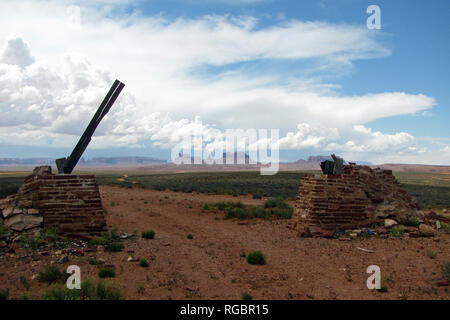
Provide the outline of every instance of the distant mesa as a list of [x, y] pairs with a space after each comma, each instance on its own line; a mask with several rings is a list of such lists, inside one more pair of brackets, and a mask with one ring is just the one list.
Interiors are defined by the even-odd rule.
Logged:
[[215, 158], [211, 158], [203, 159], [198, 157], [194, 157], [189, 155], [185, 155], [179, 154], [179, 157], [175, 159], [174, 163], [182, 164], [182, 162], [185, 164], [192, 164], [205, 165], [210, 162], [212, 163], [213, 161], [218, 165], [233, 164], [250, 165], [254, 165], [257, 163], [256, 159], [252, 159], [247, 153], [241, 152], [230, 152], [226, 153], [224, 152], [221, 157]]
[[[138, 157], [132, 156], [130, 157], [97, 157], [87, 160], [83, 158], [79, 161], [79, 166], [88, 166], [111, 165], [135, 165], [158, 164], [167, 164], [167, 161], [159, 159], [152, 157]], [[16, 158], [0, 158], [0, 165], [22, 165], [26, 166], [30, 165], [53, 165], [56, 159], [52, 158], [22, 158], [24, 159]]]
[[96, 157], [89, 160], [84, 160], [84, 157], [80, 162], [81, 165], [122, 165], [145, 164], [167, 164], [167, 161], [151, 157]]

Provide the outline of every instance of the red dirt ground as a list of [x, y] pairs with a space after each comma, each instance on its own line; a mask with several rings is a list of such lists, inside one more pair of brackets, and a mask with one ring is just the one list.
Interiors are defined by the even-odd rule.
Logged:
[[[334, 239], [300, 238], [294, 230], [288, 228], [289, 220], [252, 220], [247, 223], [236, 220], [224, 220], [223, 213], [200, 210], [203, 203], [230, 200], [241, 200], [246, 204], [263, 204], [264, 199], [260, 200], [247, 196], [204, 195], [102, 186], [100, 190], [104, 206], [107, 210], [107, 222], [109, 226], [128, 233], [137, 230], [139, 236], [124, 241], [125, 248], [122, 252], [112, 253], [101, 250], [80, 256], [70, 255], [70, 261], [61, 265], [61, 269], [73, 264], [81, 266], [82, 278], [97, 278], [98, 267], [90, 265], [87, 260], [90, 255], [105, 259], [106, 264], [115, 265], [116, 275], [115, 280], [120, 283], [125, 299], [241, 299], [243, 292], [250, 293], [254, 299], [450, 299], [448, 286], [437, 286], [442, 277], [442, 265], [450, 261], [449, 234], [443, 234], [435, 238], [387, 239], [374, 238], [345, 241]], [[37, 272], [56, 260], [56, 255], [42, 256], [26, 248], [0, 257], [0, 289], [9, 289], [11, 298], [25, 292], [19, 279], [22, 274], [31, 282], [30, 298], [38, 298], [46, 285], [38, 282]], [[383, 293], [366, 288], [367, 275], [366, 270], [369, 265], [379, 265], [384, 284], [389, 290]], [[240, 254], [260, 249], [266, 256], [267, 265], [259, 266], [249, 265]], [[147, 268], [140, 267], [137, 262], [127, 262], [131, 250], [135, 258], [146, 258], [151, 265]], [[140, 232], [153, 229], [156, 233], [154, 240], [141, 239]], [[434, 260], [427, 255], [427, 249], [438, 252]], [[361, 252], [358, 247], [376, 251], [371, 253]], [[192, 234], [194, 239], [187, 239], [187, 234]]]

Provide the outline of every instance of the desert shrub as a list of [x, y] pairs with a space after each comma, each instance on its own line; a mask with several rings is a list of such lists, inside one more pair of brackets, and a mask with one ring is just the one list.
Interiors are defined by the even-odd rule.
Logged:
[[7, 291], [0, 290], [0, 301], [2, 300], [6, 300], [8, 299], [8, 295], [9, 295]]
[[203, 204], [202, 209], [208, 208], [208, 210], [217, 209], [225, 212], [225, 219], [232, 219], [234, 218], [243, 220], [246, 219], [258, 218], [269, 219], [272, 217], [275, 217], [281, 219], [288, 219], [292, 217], [293, 209], [290, 205], [285, 202], [282, 198], [275, 198], [267, 200], [265, 206], [268, 210], [258, 206], [248, 206], [244, 205], [242, 201], [238, 201], [234, 202], [230, 201], [226, 202], [208, 203]]
[[139, 266], [144, 267], [148, 267], [149, 265], [148, 261], [145, 259], [141, 259], [139, 262]]
[[58, 235], [57, 230], [56, 228], [50, 228], [46, 229], [45, 228], [42, 232], [41, 230], [41, 238], [46, 241], [49, 242], [55, 242], [59, 239]]
[[253, 194], [253, 198], [256, 199], [262, 199], [262, 195], [257, 193], [258, 194]]
[[102, 235], [101, 236], [96, 238], [91, 241], [93, 245], [101, 245], [105, 246], [110, 243], [115, 242], [120, 242], [121, 240], [119, 235], [117, 231], [117, 229], [115, 229], [102, 233]]
[[426, 250], [426, 254], [429, 258], [434, 259], [437, 257], [437, 252], [432, 250], [428, 248]]
[[249, 264], [256, 265], [264, 265], [266, 262], [265, 255], [260, 251], [256, 251], [249, 253], [247, 256], [247, 261]]
[[105, 247], [105, 250], [111, 252], [118, 252], [122, 251], [124, 247], [122, 243], [118, 242], [110, 242], [112, 243], [108, 243]]
[[142, 234], [142, 238], [147, 239], [154, 239], [155, 233], [153, 230], [149, 230], [147, 231], [143, 231]]
[[68, 246], [68, 242], [67, 238], [58, 235], [57, 229], [53, 228], [48, 228], [50, 229], [45, 229], [41, 231], [37, 235], [24, 233], [20, 235], [19, 240], [22, 245], [26, 248], [30, 248], [34, 250], [50, 245], [56, 248], [65, 248]]
[[394, 227], [391, 228], [390, 235], [393, 237], [403, 237], [405, 233], [405, 231], [399, 228], [394, 226]]
[[103, 282], [99, 282], [97, 286], [97, 295], [98, 299], [103, 300], [119, 300], [122, 298], [122, 294], [119, 286], [116, 283], [104, 281]]
[[193, 239], [194, 238], [192, 234], [188, 234], [187, 237], [187, 239]]
[[226, 213], [225, 218], [228, 219], [235, 218], [243, 220], [243, 219], [262, 218], [267, 218], [268, 216], [268, 212], [266, 212], [263, 208], [259, 207], [246, 207], [242, 208], [238, 207], [233, 208], [229, 207], [225, 210]]
[[104, 261], [102, 260], [97, 259], [95, 256], [92, 256], [88, 258], [88, 260], [89, 264], [94, 265], [100, 265], [104, 264]]
[[270, 210], [270, 211], [273, 216], [275, 216], [280, 219], [289, 219], [292, 217], [293, 211], [294, 211], [292, 207], [287, 207], [289, 208], [277, 209], [279, 208], [273, 209]]
[[110, 268], [101, 268], [99, 271], [98, 276], [101, 278], [111, 278], [115, 277], [115, 273], [114, 269]]
[[241, 200], [235, 202], [231, 201], [224, 202], [220, 202], [209, 204], [208, 205], [213, 208], [217, 208], [219, 210], [225, 210], [228, 208], [244, 208], [245, 206]]
[[46, 243], [41, 237], [32, 235], [23, 234], [19, 236], [19, 240], [22, 245], [26, 248], [30, 248], [34, 250], [36, 250], [41, 247], [43, 247]]
[[380, 292], [384, 293], [388, 291], [388, 288], [385, 286], [381, 286], [380, 289], [377, 289], [378, 292]]
[[286, 201], [283, 197], [274, 197], [276, 198], [271, 198], [267, 200], [266, 201], [264, 206], [266, 207], [264, 208], [273, 208], [277, 207], [278, 208], [285, 209], [290, 207]]
[[448, 281], [450, 281], [450, 261], [448, 262], [446, 262], [443, 266], [442, 274], [444, 278]]
[[270, 209], [270, 214], [280, 219], [289, 219], [292, 217], [293, 211], [293, 207], [289, 205], [283, 197], [277, 197], [266, 200], [264, 206], [266, 209]]
[[114, 229], [107, 232], [104, 232], [101, 237], [98, 237], [91, 241], [91, 244], [96, 245], [100, 245], [104, 246], [106, 251], [115, 252], [122, 251], [123, 249], [122, 239], [121, 239], [119, 233], [118, 235], [117, 229]]
[[242, 300], [251, 300], [254, 298], [248, 293], [243, 293], [242, 298]]
[[245, 258], [246, 257], [246, 253], [245, 252], [241, 252], [240, 255], [240, 257]]
[[46, 283], [51, 284], [58, 282], [65, 282], [70, 275], [66, 273], [61, 271], [55, 266], [51, 265], [52, 266], [49, 266], [45, 269], [40, 271], [39, 274], [39, 280]]
[[446, 233], [450, 233], [450, 224], [442, 222], [441, 224], [441, 228], [442, 232]]
[[408, 217], [404, 224], [407, 226], [409, 226], [418, 227], [420, 224], [420, 220], [416, 217]]
[[71, 290], [64, 285], [58, 284], [54, 284], [49, 287], [44, 293], [43, 298], [46, 300], [118, 300], [122, 298], [122, 294], [120, 289], [118, 285], [112, 282], [104, 281], [95, 282], [89, 279], [85, 279], [87, 280], [82, 281], [80, 290], [75, 289]]
[[79, 290], [73, 289], [75, 290], [72, 290], [68, 289], [65, 285], [59, 284], [53, 284], [47, 288], [44, 293], [43, 298], [46, 300], [78, 300], [80, 299], [80, 295]]
[[87, 280], [83, 280], [81, 284], [80, 294], [80, 298], [83, 299], [95, 300], [95, 299], [97, 295], [97, 287], [96, 283], [93, 280], [89, 279], [85, 279]]

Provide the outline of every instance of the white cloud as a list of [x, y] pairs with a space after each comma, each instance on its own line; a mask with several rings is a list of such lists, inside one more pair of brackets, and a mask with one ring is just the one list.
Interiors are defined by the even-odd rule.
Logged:
[[[333, 91], [335, 85], [322, 83], [319, 76], [309, 75], [304, 79], [293, 78], [280, 85], [281, 76], [275, 72], [250, 74], [241, 69], [227, 70], [229, 64], [260, 60], [281, 61], [307, 60], [333, 73], [337, 66], [351, 67], [353, 60], [387, 56], [391, 53], [378, 38], [379, 33], [370, 32], [363, 26], [317, 22], [305, 22], [293, 20], [269, 27], [260, 27], [254, 17], [208, 16], [195, 19], [180, 18], [172, 21], [161, 16], [143, 17], [137, 12], [114, 14], [114, 4], [104, 7], [101, 2], [75, 1], [7, 1], [0, 2], [0, 41], [5, 41], [0, 62], [0, 126], [2, 143], [58, 145], [73, 142], [84, 129], [115, 77], [127, 84], [123, 93], [100, 126], [90, 147], [95, 148], [114, 146], [138, 146], [151, 139], [157, 146], [168, 148], [178, 142], [183, 135], [201, 132], [207, 136], [214, 136], [216, 124], [219, 128], [279, 128], [289, 133], [280, 139], [281, 147], [287, 149], [333, 147], [346, 152], [369, 152], [414, 147], [409, 133], [385, 134], [367, 129], [363, 125], [374, 120], [395, 115], [413, 114], [430, 109], [435, 103], [434, 99], [421, 94], [390, 92], [357, 96], [343, 96]], [[203, 74], [198, 69], [212, 66], [226, 70]], [[77, 10], [67, 6], [79, 4], [80, 20], [76, 19]], [[130, 1], [116, 0], [120, 7]]]
[[[325, 148], [328, 150], [333, 150], [357, 152], [374, 152], [395, 151], [409, 148], [414, 141], [414, 137], [406, 132], [401, 132], [393, 134], [384, 134], [379, 131], [374, 132], [369, 128], [367, 128], [362, 125], [354, 125], [352, 137], [360, 141], [358, 142], [351, 140], [342, 145], [335, 143], [331, 143]], [[409, 149], [410, 151], [414, 151], [417, 149]]]
[[20, 66], [18, 67], [23, 68], [31, 64], [35, 61], [34, 57], [32, 56], [29, 48], [27, 44], [23, 40], [23, 39], [19, 37], [11, 38], [6, 40], [6, 44], [1, 53], [0, 58], [0, 62], [7, 64]]
[[279, 140], [279, 145], [280, 149], [290, 149], [317, 148], [323, 147], [323, 144], [328, 140], [335, 140], [339, 137], [339, 133], [337, 128], [314, 127], [309, 124], [305, 123], [300, 123], [297, 127], [298, 131], [294, 133], [292, 132], [288, 132], [287, 135]]

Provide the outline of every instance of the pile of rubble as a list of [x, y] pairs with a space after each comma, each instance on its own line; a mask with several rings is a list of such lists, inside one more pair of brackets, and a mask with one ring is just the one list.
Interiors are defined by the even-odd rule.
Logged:
[[293, 217], [294, 228], [298, 230], [302, 236], [309, 236], [330, 237], [336, 234], [358, 234], [362, 232], [373, 233], [383, 233], [386, 228], [393, 228], [396, 224], [400, 228], [397, 232], [408, 232], [414, 235], [432, 235], [437, 232], [436, 227], [440, 224], [432, 221], [433, 227], [424, 223], [426, 219], [423, 213], [418, 208], [417, 202], [403, 189], [393, 175], [391, 170], [373, 169], [367, 166], [360, 166], [351, 163], [342, 167], [342, 174], [316, 174], [303, 176], [300, 184]]

